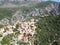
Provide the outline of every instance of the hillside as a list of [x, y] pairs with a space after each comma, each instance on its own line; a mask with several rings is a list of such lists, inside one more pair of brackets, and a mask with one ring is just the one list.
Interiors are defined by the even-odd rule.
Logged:
[[[25, 4], [25, 2], [23, 6], [21, 6], [21, 5], [15, 3], [14, 5], [17, 7], [12, 6], [12, 5], [10, 2], [8, 5], [8, 2], [5, 6], [4, 4], [5, 7], [1, 8], [0, 6], [0, 45], [60, 45], [60, 2], [49, 1], [36, 3], [34, 2], [35, 3], [31, 2], [29, 3], [27, 0], [28, 3]], [[18, 7], [16, 6], [18, 5]]]
[[10, 9], [4, 8], [0, 8], [0, 20], [7, 17], [11, 18], [14, 13], [16, 10], [17, 9]]
[[[7, 18], [10, 22], [14, 22], [18, 20], [21, 21], [23, 21], [27, 19], [28, 18], [30, 18], [36, 16], [49, 15], [54, 15], [55, 16], [60, 15], [59, 11], [60, 13], [59, 7], [60, 9], [60, 3], [58, 2], [48, 1], [46, 2], [40, 2], [40, 3], [33, 5], [35, 6], [29, 6], [31, 7], [27, 6], [23, 6], [15, 8], [0, 8], [0, 21], [1, 19], [0, 23], [3, 19], [3, 18]], [[21, 20], [21, 18], [22, 18], [22, 19]]]

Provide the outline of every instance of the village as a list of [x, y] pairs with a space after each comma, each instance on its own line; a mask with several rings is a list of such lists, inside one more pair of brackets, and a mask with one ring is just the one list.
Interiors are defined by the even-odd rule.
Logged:
[[[0, 35], [3, 35], [1, 36], [0, 37], [0, 41], [2, 41], [2, 39], [6, 36], [10, 34], [16, 34], [14, 33], [18, 32], [18, 34], [16, 38], [14, 37], [15, 38], [11, 37], [15, 40], [15, 42], [13, 45], [20, 45], [16, 43], [17, 41], [21, 41], [20, 40], [24, 42], [30, 44], [28, 45], [32, 45], [29, 39], [29, 38], [33, 37], [36, 32], [35, 31], [36, 27], [35, 24], [34, 19], [29, 20], [31, 21], [25, 22], [21, 22], [17, 21], [15, 24], [11, 25], [9, 24], [1, 28], [0, 29]], [[6, 45], [8, 45], [7, 43]], [[14, 31], [14, 29], [15, 29], [15, 30]], [[12, 41], [12, 43], [13, 43], [13, 42]], [[0, 45], [1, 45], [1, 44], [0, 43]]]

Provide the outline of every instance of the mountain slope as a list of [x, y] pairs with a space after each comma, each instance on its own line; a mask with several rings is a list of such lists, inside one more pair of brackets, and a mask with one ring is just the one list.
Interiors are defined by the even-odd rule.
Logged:
[[[13, 21], [14, 22], [14, 21], [18, 21], [19, 20], [19, 21], [24, 21], [24, 20], [27, 20], [27, 19], [35, 16], [42, 16], [42, 15], [53, 15], [54, 16], [60, 15], [60, 3], [59, 2], [47, 1], [47, 2], [40, 2], [41, 3], [35, 4], [34, 6], [31, 6], [29, 5], [30, 7], [27, 6], [22, 6], [22, 7], [16, 8], [14, 9], [14, 8], [7, 8], [5, 9], [5, 8], [0, 9], [0, 21], [1, 19], [4, 20], [4, 18], [7, 18], [9, 20], [10, 19], [10, 22], [12, 22]], [[17, 11], [19, 11], [19, 13], [16, 14]], [[7, 17], [8, 17], [8, 18]], [[14, 20], [13, 20], [14, 19]], [[1, 22], [1, 21], [0, 22]]]

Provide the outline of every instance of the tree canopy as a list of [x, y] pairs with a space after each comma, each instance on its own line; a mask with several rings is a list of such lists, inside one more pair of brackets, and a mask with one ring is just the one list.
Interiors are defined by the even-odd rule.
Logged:
[[37, 40], [39, 40], [37, 43], [37, 44], [42, 45], [50, 45], [50, 43], [53, 43], [56, 39], [58, 41], [60, 37], [60, 32], [59, 34], [60, 30], [60, 16], [55, 17], [57, 16], [46, 16], [48, 17], [44, 17], [38, 20], [38, 22], [36, 24], [37, 28], [36, 29], [37, 35], [36, 36]]

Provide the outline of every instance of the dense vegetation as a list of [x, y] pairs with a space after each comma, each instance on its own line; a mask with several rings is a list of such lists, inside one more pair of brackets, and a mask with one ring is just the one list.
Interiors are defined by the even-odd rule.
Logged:
[[37, 34], [36, 37], [36, 41], [34, 42], [38, 42], [34, 44], [37, 45], [60, 45], [59, 43], [60, 43], [59, 39], [60, 41], [60, 16], [55, 17], [57, 16], [48, 16], [46, 17], [40, 17], [40, 18], [36, 24], [37, 28], [36, 29]]
[[1, 44], [3, 45], [10, 44], [13, 40], [12, 41], [13, 34], [10, 34], [6, 36], [2, 39]]
[[0, 20], [7, 17], [11, 18], [14, 11], [13, 9], [1, 8], [0, 9]]

